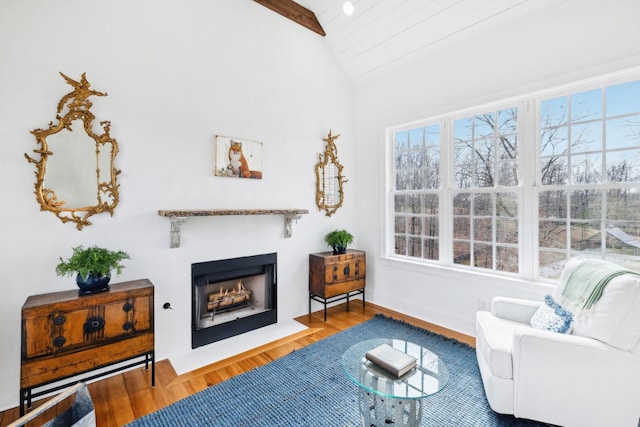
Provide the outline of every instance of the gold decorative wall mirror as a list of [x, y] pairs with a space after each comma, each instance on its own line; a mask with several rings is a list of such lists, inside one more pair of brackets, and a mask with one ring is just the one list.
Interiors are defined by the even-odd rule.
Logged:
[[63, 78], [75, 89], [62, 97], [57, 106], [56, 123], [50, 122], [47, 129], [36, 129], [30, 132], [35, 135], [39, 148], [32, 150], [40, 156], [38, 160], [25, 153], [27, 160], [36, 166], [35, 194], [42, 210], [53, 212], [64, 223], [71, 221], [75, 223], [78, 230], [91, 223], [88, 218], [98, 213], [109, 212], [112, 216], [119, 200], [117, 177], [120, 171], [114, 168], [114, 161], [118, 151], [118, 144], [110, 135], [110, 121], [100, 121], [101, 131], [94, 132], [94, 122], [95, 117], [91, 111], [92, 104], [88, 97], [93, 96], [107, 96], [107, 94], [90, 89], [90, 85], [84, 72], [78, 82], [60, 73]]
[[324, 154], [319, 154], [319, 161], [316, 166], [316, 204], [320, 210], [325, 210], [325, 215], [330, 216], [338, 210], [343, 204], [343, 183], [348, 181], [342, 174], [343, 167], [339, 162], [337, 156], [337, 148], [334, 141], [340, 136], [340, 134], [333, 136], [330, 130], [327, 138], [322, 139], [326, 142]]

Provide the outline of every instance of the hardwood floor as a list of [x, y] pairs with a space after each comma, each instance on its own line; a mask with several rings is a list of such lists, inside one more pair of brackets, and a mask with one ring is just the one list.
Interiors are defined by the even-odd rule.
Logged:
[[[328, 308], [326, 323], [321, 311], [299, 317], [295, 319], [308, 327], [308, 329], [229, 358], [178, 376], [170, 363], [167, 359], [156, 362], [156, 387], [150, 388], [150, 372], [141, 367], [89, 384], [88, 388], [94, 402], [98, 427], [117, 427], [122, 426], [136, 419], [229, 378], [268, 363], [291, 352], [365, 321], [380, 313], [453, 338], [473, 346], [475, 342], [474, 338], [428, 323], [370, 303], [363, 308], [359, 301], [352, 301], [348, 311], [345, 303]], [[19, 417], [18, 407], [0, 413], [0, 426], [4, 427]]]

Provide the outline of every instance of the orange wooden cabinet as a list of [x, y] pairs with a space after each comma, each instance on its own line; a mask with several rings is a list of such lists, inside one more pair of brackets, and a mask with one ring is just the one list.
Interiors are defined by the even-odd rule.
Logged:
[[152, 369], [152, 387], [155, 383], [154, 336], [154, 286], [148, 279], [113, 284], [108, 291], [89, 295], [79, 295], [77, 290], [29, 296], [22, 308], [22, 343], [21, 347], [20, 410], [23, 415], [25, 404], [30, 407], [32, 398], [66, 387], [71, 383], [53, 385], [34, 394], [33, 389], [41, 389], [53, 383], [95, 370], [117, 364], [117, 368], [104, 370], [92, 376], [81, 378], [88, 380], [134, 366], [144, 364], [148, 368], [150, 362]]
[[324, 319], [326, 322], [326, 312], [327, 304], [345, 299], [349, 302], [350, 297], [361, 294], [364, 306], [365, 297], [364, 292], [366, 283], [366, 252], [357, 250], [349, 250], [344, 254], [334, 255], [332, 251], [312, 254], [309, 255], [309, 313], [311, 313], [311, 301], [315, 300], [324, 304]]

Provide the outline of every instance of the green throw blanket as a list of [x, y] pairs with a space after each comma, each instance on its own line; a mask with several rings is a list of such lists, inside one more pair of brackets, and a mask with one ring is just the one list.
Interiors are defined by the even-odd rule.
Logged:
[[597, 260], [586, 260], [576, 267], [568, 279], [562, 294], [564, 298], [563, 305], [566, 304], [569, 309], [575, 312], [580, 312], [588, 310], [600, 299], [607, 284], [614, 278], [623, 274], [629, 274], [640, 275], [638, 273], [607, 261]]

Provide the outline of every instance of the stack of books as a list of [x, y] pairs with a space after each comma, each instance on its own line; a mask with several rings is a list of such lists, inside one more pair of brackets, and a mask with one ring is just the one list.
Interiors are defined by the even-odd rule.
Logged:
[[416, 366], [417, 362], [416, 358], [397, 349], [387, 344], [383, 344], [365, 353], [365, 358], [387, 371], [397, 378], [402, 376]]

